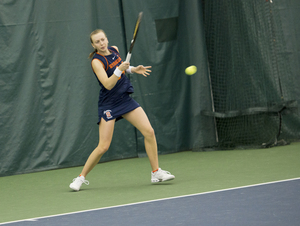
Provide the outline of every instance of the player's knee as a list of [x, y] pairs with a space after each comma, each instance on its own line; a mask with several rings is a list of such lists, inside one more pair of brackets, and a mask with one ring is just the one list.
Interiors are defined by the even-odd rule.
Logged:
[[146, 129], [144, 133], [144, 137], [147, 138], [154, 138], [155, 136], [155, 132], [153, 128], [151, 127], [150, 127]]
[[96, 147], [97, 153], [100, 157], [101, 156], [106, 152], [108, 151], [109, 147], [109, 145], [102, 144], [98, 144], [97, 149]]

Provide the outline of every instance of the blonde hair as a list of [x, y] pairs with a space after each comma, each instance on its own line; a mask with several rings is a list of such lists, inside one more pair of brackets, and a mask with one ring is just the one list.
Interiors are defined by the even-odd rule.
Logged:
[[[93, 43], [92, 36], [101, 32], [105, 34], [104, 35], [107, 37], [105, 32], [103, 32], [105, 31], [101, 29], [98, 29], [94, 30], [92, 33], [91, 31], [90, 38], [90, 42]], [[92, 58], [97, 51], [97, 49], [94, 49], [94, 51], [90, 53], [88, 58], [90, 58], [88, 59]]]

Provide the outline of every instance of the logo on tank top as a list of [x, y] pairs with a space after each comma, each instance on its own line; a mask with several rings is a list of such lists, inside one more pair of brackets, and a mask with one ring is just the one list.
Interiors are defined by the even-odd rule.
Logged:
[[123, 63], [121, 61], [123, 60], [121, 58], [117, 58], [115, 61], [110, 64], [109, 63], [109, 68], [113, 68], [118, 65], [119, 62]]
[[105, 116], [106, 114], [107, 119], [109, 119], [113, 117], [111, 114], [112, 111], [111, 110], [108, 110], [104, 111]]

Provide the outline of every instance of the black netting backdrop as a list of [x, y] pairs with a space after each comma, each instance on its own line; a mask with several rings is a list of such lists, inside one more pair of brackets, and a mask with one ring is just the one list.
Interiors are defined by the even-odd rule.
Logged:
[[[216, 118], [218, 134], [218, 141], [220, 146], [255, 146], [276, 144], [281, 137], [284, 117], [291, 117], [295, 112], [297, 104], [295, 97], [295, 89], [288, 57], [284, 54], [286, 47], [279, 11], [271, 2], [263, 0], [258, 1], [238, 0], [230, 1], [202, 1], [204, 13], [204, 22], [212, 91], [214, 103], [214, 112], [202, 112]], [[286, 139], [296, 139], [300, 132], [294, 131], [293, 135]]]

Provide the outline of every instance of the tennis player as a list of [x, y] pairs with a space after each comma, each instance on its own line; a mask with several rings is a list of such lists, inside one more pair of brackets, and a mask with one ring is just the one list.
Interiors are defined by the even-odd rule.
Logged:
[[123, 62], [119, 54], [119, 49], [115, 46], [109, 47], [107, 36], [103, 30], [97, 29], [90, 34], [90, 40], [94, 50], [90, 55], [92, 68], [101, 88], [99, 96], [98, 106], [99, 144], [90, 155], [86, 162], [80, 175], [70, 184], [70, 188], [78, 192], [82, 184], [90, 184], [85, 178], [100, 160], [103, 155], [109, 148], [112, 140], [115, 122], [123, 118], [127, 120], [141, 132], [144, 137], [145, 148], [149, 159], [152, 170], [151, 175], [151, 182], [153, 183], [172, 180], [176, 177], [169, 172], [159, 168], [157, 148], [157, 144], [155, 134], [146, 114], [140, 105], [128, 95], [134, 91], [130, 81], [124, 73], [133, 73], [140, 74], [146, 77], [151, 71], [151, 66], [146, 66], [140, 65], [136, 67], [130, 66], [129, 62]]

